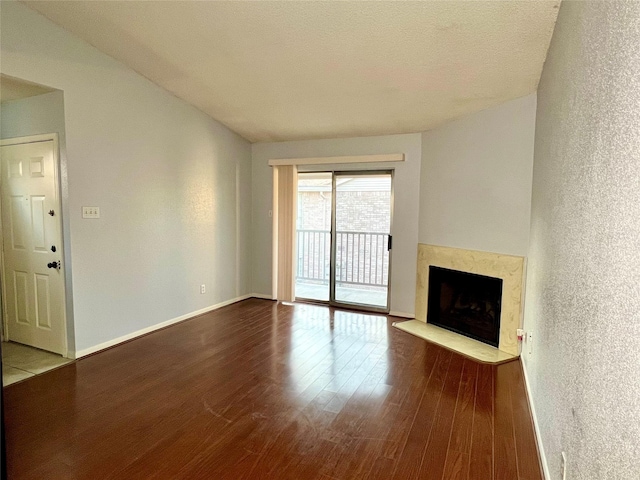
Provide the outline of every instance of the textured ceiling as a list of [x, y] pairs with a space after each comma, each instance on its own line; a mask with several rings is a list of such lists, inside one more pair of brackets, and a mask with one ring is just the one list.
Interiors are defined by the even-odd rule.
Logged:
[[0, 75], [0, 102], [3, 103], [9, 101], [21, 99], [56, 91], [54, 89], [4, 75]]
[[26, 1], [27, 5], [231, 128], [252, 142], [417, 132], [427, 130], [447, 121], [535, 91], [552, 34], [560, 0], [521, 1], [324, 2], [316, 1], [285, 2], [143, 1]]

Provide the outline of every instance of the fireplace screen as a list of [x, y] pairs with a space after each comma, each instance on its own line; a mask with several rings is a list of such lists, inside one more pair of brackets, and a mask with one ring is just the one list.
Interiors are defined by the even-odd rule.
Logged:
[[429, 275], [428, 306], [427, 322], [497, 347], [499, 340], [502, 287], [502, 279], [463, 272], [433, 266], [429, 266]]

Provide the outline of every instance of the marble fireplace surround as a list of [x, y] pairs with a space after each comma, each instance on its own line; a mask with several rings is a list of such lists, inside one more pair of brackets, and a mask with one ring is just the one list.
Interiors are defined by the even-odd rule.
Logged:
[[503, 279], [499, 341], [498, 350], [513, 356], [519, 355], [517, 331], [521, 324], [523, 285], [524, 257], [515, 256], [424, 244], [418, 244], [417, 282], [416, 287], [416, 301], [415, 305], [416, 319], [426, 323], [428, 295], [429, 265], [455, 270]]

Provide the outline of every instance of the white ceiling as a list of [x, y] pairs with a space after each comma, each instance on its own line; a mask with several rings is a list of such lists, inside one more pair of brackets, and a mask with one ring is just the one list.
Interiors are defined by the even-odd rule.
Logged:
[[55, 89], [11, 77], [4, 75], [0, 75], [0, 103], [21, 99], [52, 92], [56, 90]]
[[505, 1], [466, 1], [377, 2], [263, 1], [25, 1], [32, 8], [231, 128], [252, 142], [420, 132], [451, 120], [536, 91], [561, 0]]

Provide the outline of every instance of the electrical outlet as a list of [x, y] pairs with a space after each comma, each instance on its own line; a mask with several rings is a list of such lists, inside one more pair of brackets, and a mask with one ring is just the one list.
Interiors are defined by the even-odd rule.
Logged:
[[201, 294], [205, 294], [206, 290], [206, 288], [205, 284], [201, 284], [200, 288], [200, 292]]
[[563, 450], [563, 452], [561, 452], [561, 466], [562, 480], [566, 480], [567, 465], [567, 461], [566, 454]]
[[531, 355], [533, 354], [533, 335], [531, 332], [527, 332], [527, 342], [528, 354]]
[[100, 218], [100, 208], [95, 206], [91, 207], [87, 207], [83, 206], [82, 209], [82, 218], [87, 219], [95, 219]]

